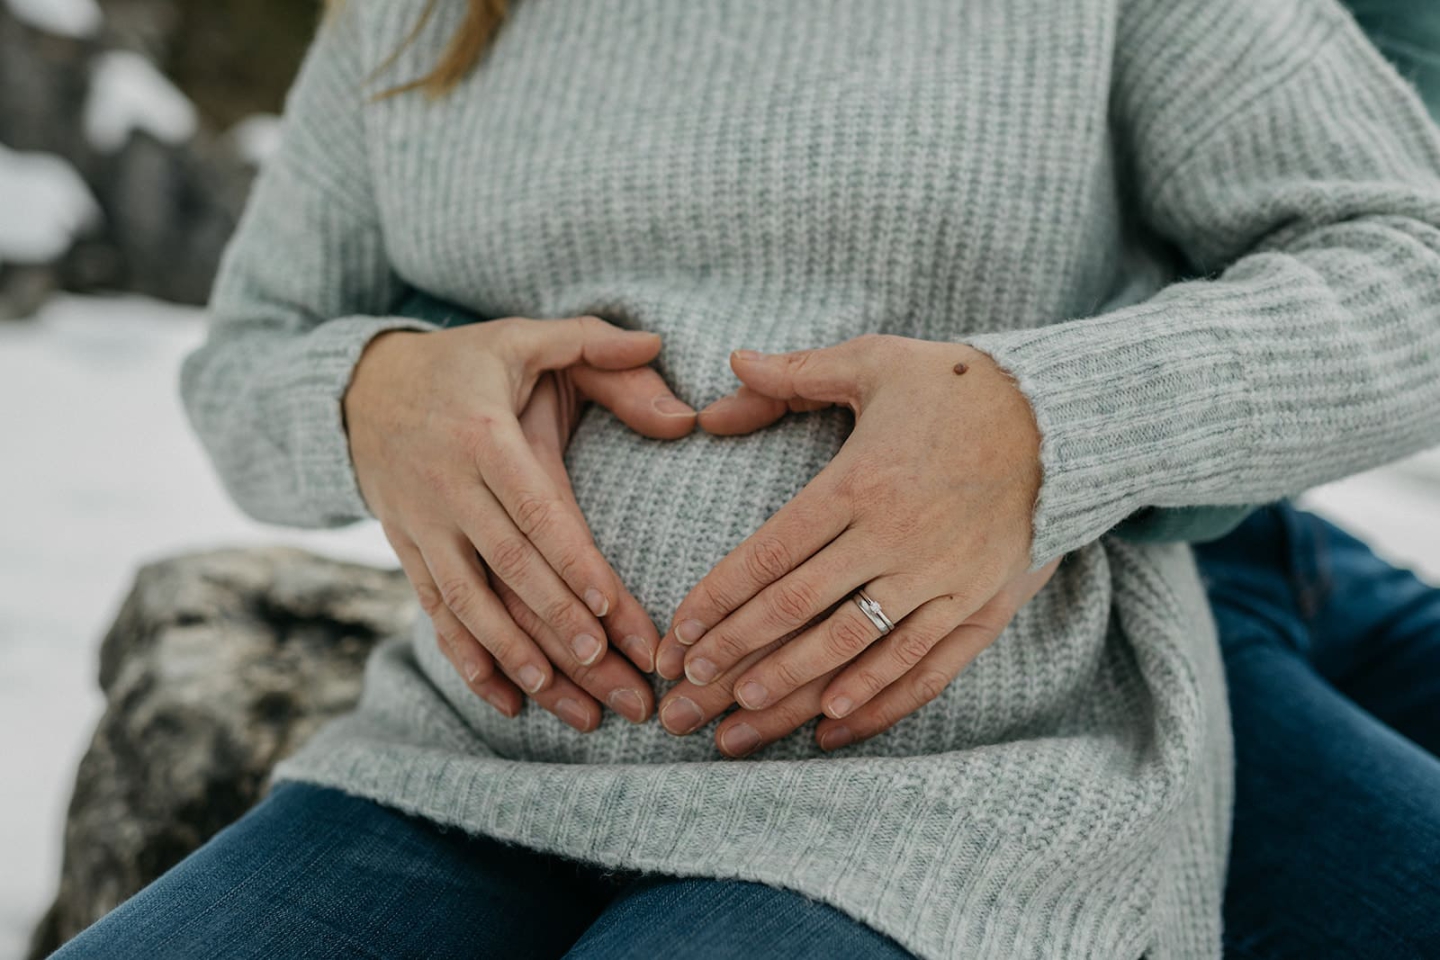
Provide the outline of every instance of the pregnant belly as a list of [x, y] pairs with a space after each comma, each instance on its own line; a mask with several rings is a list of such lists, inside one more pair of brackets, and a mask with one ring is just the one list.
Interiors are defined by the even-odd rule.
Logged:
[[[788, 501], [835, 456], [850, 428], [850, 414], [834, 409], [787, 417], [771, 427], [746, 437], [719, 438], [700, 432], [678, 441], [653, 441], [634, 434], [606, 411], [592, 408], [583, 416], [566, 458], [577, 499], [603, 554], [661, 630], [667, 627], [677, 604], [716, 563]], [[1109, 572], [1098, 546], [1077, 553], [996, 645], [932, 703], [885, 734], [850, 750], [883, 757], [950, 751], [1066, 724], [1055, 705], [1083, 703], [1076, 695], [1116, 652], [1105, 651], [1109, 605]], [[507, 719], [471, 693], [439, 650], [427, 620], [415, 632], [415, 652], [422, 671], [475, 734], [475, 750], [511, 759], [561, 763], [667, 763], [720, 760], [712, 724], [686, 737], [671, 736], [655, 720], [636, 726], [607, 711], [599, 730], [582, 735], [530, 703], [517, 719]], [[813, 721], [764, 751], [765, 759], [806, 759], [824, 756], [813, 741]], [[1019, 702], [997, 703], [995, 693], [1023, 689], [1030, 693]], [[1107, 666], [1123, 671], [1132, 669], [1133, 657], [1124, 654]], [[647, 675], [659, 697], [673, 685], [654, 675]]]
[[663, 631], [681, 599], [725, 555], [795, 495], [836, 454], [851, 426], [849, 412], [833, 409], [789, 417], [766, 429], [745, 437], [716, 437], [699, 431], [678, 441], [654, 441], [636, 435], [605, 410], [591, 407], [584, 416], [568, 450], [567, 463], [576, 496], [600, 548], [621, 578]]

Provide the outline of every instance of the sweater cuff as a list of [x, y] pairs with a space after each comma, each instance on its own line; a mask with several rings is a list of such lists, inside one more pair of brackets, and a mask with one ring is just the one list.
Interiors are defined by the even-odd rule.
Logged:
[[291, 361], [292, 436], [296, 473], [301, 499], [324, 524], [337, 526], [370, 517], [356, 478], [343, 417], [343, 400], [362, 352], [373, 338], [392, 330], [432, 331], [439, 328], [433, 323], [401, 317], [350, 317], [326, 321], [306, 335], [304, 348]]
[[1041, 435], [1042, 482], [1033, 517], [1031, 563], [1035, 567], [1096, 540], [1142, 507], [1225, 503], [1226, 480], [1243, 467], [1254, 435], [1242, 353], [1229, 324], [1195, 324], [1194, 312], [1167, 304], [1165, 296], [1098, 317], [1030, 329], [977, 335], [965, 342], [990, 356], [1013, 377], [1031, 404]]

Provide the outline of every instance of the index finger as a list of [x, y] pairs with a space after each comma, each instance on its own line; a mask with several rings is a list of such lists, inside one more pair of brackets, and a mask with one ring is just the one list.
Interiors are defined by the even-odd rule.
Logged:
[[477, 464], [483, 481], [520, 530], [570, 590], [597, 617], [604, 617], [613, 606], [618, 578], [599, 551], [577, 503], [560, 488], [538, 460], [516, 420], [494, 423], [489, 446]]
[[847, 527], [851, 519], [840, 498], [830, 496], [829, 466], [725, 557], [692, 588], [676, 609], [666, 643], [672, 639], [688, 646], [698, 641], [705, 632], [759, 593], [767, 585], [776, 582], [827, 545]]

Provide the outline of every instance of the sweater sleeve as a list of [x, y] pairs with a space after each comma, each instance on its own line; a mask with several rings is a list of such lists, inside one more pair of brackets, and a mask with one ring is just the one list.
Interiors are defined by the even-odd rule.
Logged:
[[358, 4], [349, 3], [324, 23], [287, 98], [280, 146], [261, 171], [236, 233], [225, 253], [210, 304], [210, 326], [206, 342], [183, 362], [180, 392], [191, 421], [230, 495], [245, 512], [262, 521], [310, 527], [342, 525], [368, 516], [354, 476], [342, 415], [342, 399], [361, 352], [372, 338], [388, 329], [433, 329], [427, 321], [387, 315], [400, 290], [388, 262], [373, 195], [362, 114], [368, 97]]
[[1033, 562], [1037, 565], [1096, 539], [1138, 509], [1269, 502], [1440, 443], [1440, 136], [1419, 101], [1332, 0], [1131, 0], [1119, 22], [1112, 119], [1131, 180], [1124, 185], [1146, 223], [1184, 252], [1202, 278], [1171, 285], [1146, 302], [1106, 314], [1032, 329], [980, 335], [968, 341], [1010, 372], [1031, 402], [1041, 433], [1042, 484], [1034, 515]]

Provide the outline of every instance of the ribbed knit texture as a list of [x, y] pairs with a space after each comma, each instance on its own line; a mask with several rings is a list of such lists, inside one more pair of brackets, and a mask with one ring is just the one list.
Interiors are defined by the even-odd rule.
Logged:
[[[446, 99], [369, 97], [429, 69], [464, 8], [449, 0], [388, 74], [367, 79], [418, 19], [421, 0], [351, 0], [314, 46], [288, 105], [282, 150], [262, 176], [217, 285], [212, 339], [185, 364], [184, 393], [195, 424], [238, 503], [266, 521], [339, 525], [365, 516], [347, 453], [339, 403], [358, 353], [379, 329], [429, 326], [389, 314], [411, 287], [491, 317], [593, 314], [665, 336], [658, 369], [696, 407], [733, 389], [728, 351], [826, 346], [870, 330], [978, 345], [1010, 370], [1032, 401], [1043, 435], [1044, 482], [1035, 515], [1034, 563], [1069, 552], [1057, 576], [990, 649], [934, 702], [877, 738], [825, 757], [809, 725], [749, 761], [723, 761], [707, 728], [683, 739], [611, 716], [585, 736], [535, 707], [508, 721], [472, 695], [438, 652], [428, 624], [383, 646], [370, 663], [362, 706], [312, 741], [277, 774], [337, 786], [465, 829], [604, 864], [775, 883], [830, 902], [926, 957], [1216, 957], [1230, 795], [1228, 719], [1213, 628], [1188, 549], [1096, 539], [1140, 508], [1260, 503], [1440, 442], [1440, 140], [1415, 98], [1330, 0], [524, 0], [481, 69]], [[662, 627], [690, 586], [812, 477], [844, 442], [849, 416], [836, 410], [791, 417], [751, 437], [649, 441], [594, 408], [584, 414], [567, 456], [577, 496], [604, 554]], [[1208, 279], [1125, 295], [1169, 251]]]

